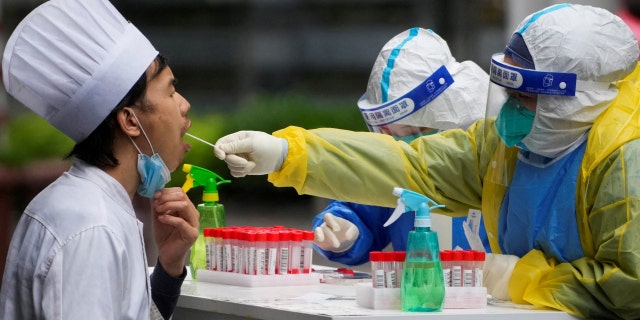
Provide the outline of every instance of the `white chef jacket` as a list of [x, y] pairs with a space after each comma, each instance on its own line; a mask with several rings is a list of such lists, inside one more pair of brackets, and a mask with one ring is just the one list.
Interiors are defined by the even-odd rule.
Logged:
[[34, 198], [25, 210], [15, 230], [9, 250], [0, 293], [0, 319], [148, 319], [151, 301], [147, 262], [144, 247], [142, 224], [136, 217], [131, 200], [122, 185], [102, 170], [75, 159], [71, 168]]

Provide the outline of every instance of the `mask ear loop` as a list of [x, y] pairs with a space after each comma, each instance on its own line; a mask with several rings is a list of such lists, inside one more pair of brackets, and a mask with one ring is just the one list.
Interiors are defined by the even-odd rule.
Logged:
[[[144, 129], [136, 115], [134, 111], [132, 109], [132, 113], [137, 122], [140, 127], [142, 132], [150, 146], [152, 150], [152, 155], [155, 154], [154, 148], [153, 147]], [[143, 154], [139, 148], [135, 143], [131, 137], [132, 136], [128, 136], [131, 141], [140, 154]]]

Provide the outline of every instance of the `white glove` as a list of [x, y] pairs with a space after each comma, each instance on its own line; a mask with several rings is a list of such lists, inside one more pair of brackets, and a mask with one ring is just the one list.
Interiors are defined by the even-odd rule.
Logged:
[[508, 287], [511, 276], [515, 266], [519, 259], [518, 256], [501, 254], [490, 254], [489, 252], [486, 256], [483, 268], [483, 283], [486, 288], [487, 286], [487, 292], [497, 299], [508, 301], [511, 300]]
[[233, 177], [243, 177], [247, 175], [261, 175], [270, 173], [280, 169], [286, 156], [287, 148], [287, 141], [281, 138], [277, 138], [267, 133], [256, 131], [240, 131], [228, 135], [219, 139], [215, 144], [214, 153], [216, 157], [226, 162]]
[[315, 229], [314, 243], [324, 250], [336, 252], [342, 252], [348, 250], [355, 242], [359, 235], [359, 230], [353, 223], [343, 218], [337, 217], [330, 213], [324, 214], [324, 223]]

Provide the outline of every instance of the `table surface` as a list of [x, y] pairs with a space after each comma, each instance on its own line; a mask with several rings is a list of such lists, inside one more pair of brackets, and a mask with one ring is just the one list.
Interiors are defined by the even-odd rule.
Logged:
[[330, 319], [361, 319], [374, 320], [397, 319], [422, 319], [434, 317], [451, 320], [464, 319], [486, 319], [497, 320], [518, 318], [518, 320], [537, 319], [577, 319], [563, 312], [548, 310], [535, 310], [514, 305], [498, 305], [490, 304], [484, 309], [445, 309], [441, 312], [404, 312], [397, 310], [374, 310], [359, 306], [356, 302], [356, 288], [355, 284], [326, 284], [267, 287], [248, 287], [227, 285], [187, 279], [183, 284], [180, 298], [173, 319], [289, 319], [293, 320]]

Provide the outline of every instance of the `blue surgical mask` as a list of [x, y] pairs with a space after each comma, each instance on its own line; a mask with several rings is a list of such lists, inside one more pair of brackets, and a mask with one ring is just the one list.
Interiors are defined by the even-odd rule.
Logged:
[[394, 138], [395, 139], [399, 141], [403, 141], [409, 144], [414, 140], [423, 136], [431, 135], [440, 132], [440, 130], [434, 130], [424, 133], [417, 133], [405, 136], [393, 136]]
[[495, 124], [498, 134], [508, 148], [516, 145], [520, 146], [522, 140], [531, 130], [535, 116], [535, 112], [529, 110], [521, 103], [519, 99], [509, 96], [508, 100], [503, 105], [496, 119]]
[[137, 188], [138, 193], [144, 197], [152, 198], [155, 192], [163, 188], [171, 179], [170, 171], [161, 158], [156, 152], [150, 157], [144, 154], [138, 154], [138, 160], [137, 167], [141, 177], [141, 183]]
[[140, 127], [152, 150], [153, 155], [150, 157], [142, 152], [129, 136], [129, 138], [139, 152], [137, 164], [137, 168], [141, 178], [141, 183], [138, 187], [137, 191], [142, 197], [152, 198], [156, 191], [161, 189], [170, 181], [171, 177], [170, 171], [158, 153], [155, 152], [151, 143], [135, 114], [133, 113]]

